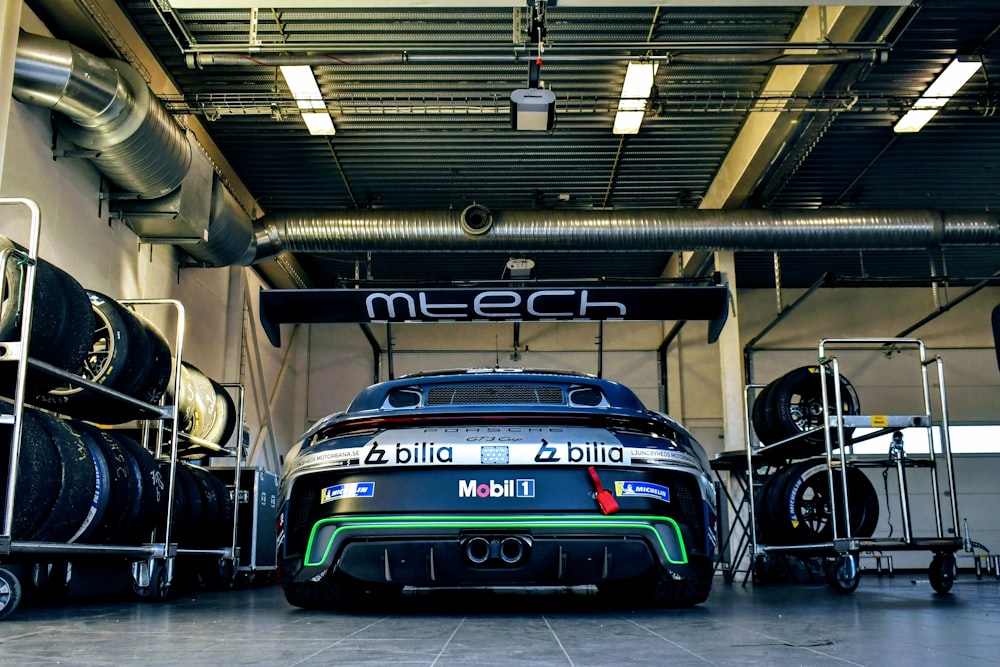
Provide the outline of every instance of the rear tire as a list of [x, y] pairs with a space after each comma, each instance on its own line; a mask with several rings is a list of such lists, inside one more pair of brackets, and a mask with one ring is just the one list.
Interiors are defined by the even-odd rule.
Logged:
[[403, 586], [394, 584], [364, 582], [348, 576], [339, 571], [328, 570], [320, 581], [297, 582], [283, 581], [282, 585], [287, 601], [294, 606], [306, 609], [319, 610], [340, 610], [349, 605], [352, 609], [369, 609], [389, 602], [401, 593]]
[[700, 572], [696, 578], [677, 578], [671, 573], [659, 567], [655, 567], [644, 574], [629, 580], [598, 585], [598, 591], [619, 606], [679, 608], [694, 606], [703, 602], [708, 598], [711, 589], [713, 572], [710, 563], [707, 568], [699, 567]]

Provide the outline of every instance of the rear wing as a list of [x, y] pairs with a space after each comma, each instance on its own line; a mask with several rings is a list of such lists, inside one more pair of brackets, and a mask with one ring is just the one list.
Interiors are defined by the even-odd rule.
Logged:
[[452, 287], [417, 289], [262, 289], [260, 293], [260, 321], [272, 345], [280, 346], [280, 323], [470, 322], [587, 321], [648, 320], [709, 320], [708, 342], [715, 343], [726, 321], [729, 308], [729, 291], [727, 286], [703, 286], [672, 286], [610, 287], [606, 286], [478, 288]]

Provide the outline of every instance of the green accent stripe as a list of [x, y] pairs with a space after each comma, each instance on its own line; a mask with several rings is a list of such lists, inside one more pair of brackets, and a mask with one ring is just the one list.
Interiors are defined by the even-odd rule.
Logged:
[[[674, 519], [662, 516], [624, 515], [567, 517], [563, 515], [506, 515], [485, 517], [481, 515], [424, 516], [404, 515], [399, 516], [385, 515], [374, 517], [354, 516], [324, 518], [314, 524], [307, 545], [304, 566], [320, 566], [329, 558], [332, 547], [342, 533], [346, 535], [349, 531], [371, 529], [387, 529], [400, 530], [450, 528], [463, 530], [511, 530], [541, 528], [607, 529], [631, 529], [648, 531], [669, 563], [685, 565], [688, 561], [685, 544], [678, 525]], [[654, 522], [669, 524], [674, 530], [681, 552], [678, 560], [673, 557], [654, 526]], [[337, 526], [318, 559], [311, 558], [320, 529], [329, 524]]]

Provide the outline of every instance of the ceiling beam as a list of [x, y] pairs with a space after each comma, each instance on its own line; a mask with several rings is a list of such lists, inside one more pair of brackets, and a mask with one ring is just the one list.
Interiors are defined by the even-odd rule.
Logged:
[[[699, 206], [704, 209], [717, 209], [741, 206], [745, 202], [784, 144], [792, 134], [804, 113], [800, 111], [772, 110], [757, 109], [749, 112], [728, 153]], [[873, 11], [871, 7], [814, 7], [807, 8], [791, 37], [791, 41], [850, 40], [857, 36]], [[833, 66], [779, 65], [774, 67], [760, 92], [761, 97], [791, 93], [807, 96], [817, 94], [833, 72]]]

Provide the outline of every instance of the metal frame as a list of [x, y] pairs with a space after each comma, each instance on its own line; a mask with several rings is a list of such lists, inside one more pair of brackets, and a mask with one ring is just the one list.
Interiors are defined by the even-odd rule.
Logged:
[[[745, 457], [746, 467], [742, 484], [748, 491], [737, 507], [749, 506], [751, 563], [748, 576], [756, 572], [756, 565], [770, 553], [807, 554], [850, 559], [856, 577], [860, 552], [904, 550], [926, 550], [951, 556], [965, 545], [958, 521], [957, 497], [949, 430], [947, 398], [941, 357], [929, 359], [922, 340], [906, 338], [832, 338], [821, 340], [818, 346], [819, 364], [833, 375], [836, 413], [831, 415], [827, 383], [820, 383], [824, 408], [823, 426], [755, 450], [749, 426], [750, 395], [763, 385], [747, 384], [744, 396], [744, 406], [747, 416]], [[850, 525], [839, 526], [838, 504], [847, 505], [847, 476], [842, 474], [838, 488], [832, 470], [860, 464], [847, 460], [848, 443], [843, 432], [845, 427], [875, 427], [881, 429], [862, 438], [867, 439], [913, 427], [927, 428], [929, 446], [926, 458], [908, 459], [899, 455], [893, 461], [900, 483], [899, 500], [904, 523], [904, 536], [900, 539], [858, 537], [852, 536]], [[801, 437], [823, 429], [823, 444], [831, 502], [832, 541], [798, 545], [770, 545], [761, 543], [752, 488], [756, 467], [778, 459], [806, 458], [810, 455], [802, 449]], [[827, 355], [827, 348], [882, 349], [914, 348], [918, 351], [924, 414], [858, 416], [844, 415], [841, 397], [839, 358]], [[907, 467], [925, 467], [929, 469], [936, 535], [928, 537], [913, 537], [905, 471]], [[953, 537], [946, 537], [943, 523], [937, 467], [938, 457], [934, 449], [933, 431], [936, 425], [941, 429], [942, 452], [946, 467]], [[935, 425], [929, 366], [936, 366], [940, 422]], [[735, 574], [738, 560], [734, 559], [728, 576]], [[794, 454], [790, 454], [789, 445], [794, 446]]]

